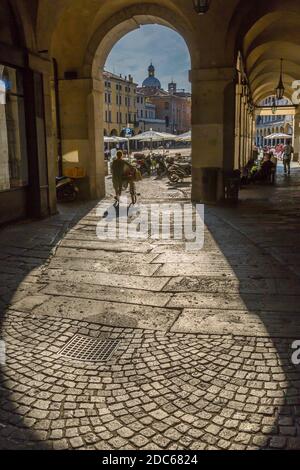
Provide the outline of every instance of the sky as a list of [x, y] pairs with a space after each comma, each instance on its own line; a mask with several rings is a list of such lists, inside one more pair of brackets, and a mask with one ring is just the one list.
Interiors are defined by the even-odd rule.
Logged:
[[145, 25], [136, 30], [129, 33], [120, 40], [113, 48], [106, 61], [105, 70], [118, 74], [127, 75], [131, 74], [136, 82], [141, 85], [143, 81], [148, 75], [148, 68], [152, 60], [156, 70], [155, 75], [161, 82], [163, 88], [167, 89], [169, 82], [173, 79], [177, 84], [179, 88], [184, 88], [189, 92], [191, 88], [188, 78], [188, 75], [191, 65], [189, 52], [186, 44], [182, 37], [176, 32], [169, 28], [158, 25]]

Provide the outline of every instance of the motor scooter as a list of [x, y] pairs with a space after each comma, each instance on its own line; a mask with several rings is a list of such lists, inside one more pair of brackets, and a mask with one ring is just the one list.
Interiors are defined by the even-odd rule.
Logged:
[[56, 177], [56, 188], [57, 200], [60, 202], [72, 202], [76, 200], [78, 196], [79, 192], [79, 190], [75, 183], [75, 181], [71, 178], [64, 176], [60, 177]]

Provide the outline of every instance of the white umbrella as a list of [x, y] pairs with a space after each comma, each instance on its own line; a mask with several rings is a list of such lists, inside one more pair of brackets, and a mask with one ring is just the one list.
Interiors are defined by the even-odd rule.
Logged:
[[130, 140], [137, 141], [151, 142], [155, 141], [157, 142], [171, 140], [175, 140], [176, 136], [172, 134], [163, 133], [150, 130], [130, 138]]
[[181, 142], [191, 142], [192, 138], [192, 134], [191, 131], [189, 131], [185, 133], [178, 136], [177, 135], [176, 141]]
[[124, 137], [112, 136], [104, 136], [104, 143], [109, 143], [107, 144], [113, 143], [117, 144], [118, 143], [122, 143], [127, 142], [128, 146], [128, 155], [130, 155], [130, 146], [129, 139]]
[[273, 133], [275, 134], [271, 134], [263, 138], [267, 140], [280, 139], [292, 139], [292, 135], [288, 134], [280, 133]]
[[174, 140], [176, 139], [176, 135], [159, 132], [153, 131], [151, 128], [151, 130], [137, 135], [131, 138], [130, 139], [130, 140], [144, 142], [150, 142], [150, 147], [152, 152], [153, 144], [153, 142], [158, 142]]
[[112, 136], [108, 137], [109, 136], [104, 136], [104, 142], [107, 143], [117, 143], [126, 142], [129, 140], [126, 138], [116, 136]]

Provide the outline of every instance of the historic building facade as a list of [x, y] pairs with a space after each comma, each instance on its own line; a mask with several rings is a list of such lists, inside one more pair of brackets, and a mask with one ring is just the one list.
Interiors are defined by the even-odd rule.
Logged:
[[192, 101], [190, 93], [185, 92], [185, 90], [177, 90], [177, 85], [173, 82], [168, 85], [168, 91], [163, 90], [159, 79], [155, 77], [155, 68], [152, 63], [151, 63], [148, 69], [148, 76], [144, 81], [141, 88], [138, 88], [138, 92], [146, 97], [156, 108], [156, 118], [165, 122], [166, 132], [174, 134], [181, 134], [186, 132], [191, 129], [191, 107]]
[[104, 135], [113, 136], [121, 136], [126, 128], [129, 128], [133, 130], [137, 127], [137, 97], [136, 95], [137, 85], [131, 76], [125, 77], [108, 72], [103, 72], [104, 88], [103, 110], [104, 116]]
[[[258, 147], [262, 147], [269, 144], [274, 145], [286, 142], [284, 139], [278, 139], [266, 140], [265, 138], [270, 135], [277, 133], [290, 135], [293, 140], [294, 120], [293, 116], [289, 115], [280, 115], [275, 112], [267, 116], [258, 116], [256, 123], [256, 133], [255, 142]], [[273, 104], [273, 97], [268, 97], [260, 102], [260, 106], [272, 108]], [[290, 100], [286, 99], [281, 100], [277, 101], [277, 108], [291, 105]]]
[[159, 132], [166, 132], [166, 124], [164, 119], [158, 119], [157, 117], [155, 104], [151, 103], [148, 97], [146, 97], [143, 93], [137, 92], [137, 112], [138, 128], [138, 132], [143, 132], [151, 130]]

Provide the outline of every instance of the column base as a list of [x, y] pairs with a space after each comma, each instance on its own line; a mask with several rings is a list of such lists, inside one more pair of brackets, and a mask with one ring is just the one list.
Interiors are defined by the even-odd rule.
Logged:
[[222, 201], [224, 196], [223, 183], [223, 172], [221, 168], [206, 167], [204, 168], [193, 168], [192, 173], [192, 201], [197, 203], [201, 203], [211, 205], [215, 205]]

